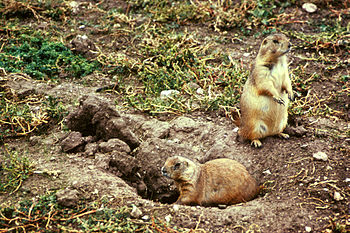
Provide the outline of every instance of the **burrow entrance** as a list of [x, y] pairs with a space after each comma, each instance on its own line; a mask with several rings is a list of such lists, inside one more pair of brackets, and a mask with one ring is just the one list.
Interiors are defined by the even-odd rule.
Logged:
[[252, 165], [252, 161], [242, 156], [242, 152], [238, 149], [235, 141], [236, 133], [231, 129], [235, 126], [231, 124], [221, 126], [207, 121], [194, 120], [188, 117], [181, 116], [169, 122], [161, 121], [140, 115], [118, 113], [107, 100], [103, 100], [95, 96], [85, 96], [81, 98], [79, 107], [67, 116], [66, 123], [71, 132], [61, 141], [62, 151], [80, 153], [95, 160], [96, 165], [111, 172], [136, 189], [138, 194], [143, 198], [164, 203], [172, 203], [176, 201], [179, 194], [172, 180], [161, 175], [161, 168], [168, 157], [179, 155], [204, 163], [209, 160], [222, 157], [234, 159], [246, 166], [249, 172], [255, 167], [255, 173], [259, 168]]

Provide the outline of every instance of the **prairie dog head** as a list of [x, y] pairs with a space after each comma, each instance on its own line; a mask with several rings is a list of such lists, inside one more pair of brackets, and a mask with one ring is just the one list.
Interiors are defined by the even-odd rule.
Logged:
[[193, 176], [198, 173], [199, 168], [200, 169], [198, 164], [186, 158], [179, 156], [174, 156], [168, 158], [165, 163], [161, 170], [161, 171], [163, 175], [172, 179], [176, 181], [187, 181], [192, 180]]
[[274, 34], [267, 37], [262, 41], [257, 59], [258, 59], [264, 62], [271, 63], [277, 63], [277, 59], [282, 56], [289, 52], [291, 45], [288, 38], [283, 34]]

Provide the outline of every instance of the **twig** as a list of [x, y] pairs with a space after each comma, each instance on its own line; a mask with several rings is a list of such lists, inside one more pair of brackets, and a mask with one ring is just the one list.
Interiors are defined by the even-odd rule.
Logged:
[[65, 221], [81, 217], [85, 215], [88, 215], [96, 212], [98, 210], [93, 210], [80, 214], [74, 216], [69, 218], [63, 218], [59, 220], [61, 221]]

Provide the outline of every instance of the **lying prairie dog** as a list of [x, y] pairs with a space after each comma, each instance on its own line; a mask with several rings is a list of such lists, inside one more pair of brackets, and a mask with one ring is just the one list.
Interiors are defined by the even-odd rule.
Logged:
[[180, 193], [179, 197], [175, 204], [208, 206], [227, 205], [245, 202], [253, 199], [260, 191], [262, 187], [258, 186], [254, 178], [249, 174], [244, 166], [236, 161], [235, 160], [222, 158], [209, 161], [203, 164], [199, 164], [181, 156], [175, 156], [167, 159], [161, 170], [163, 175], [173, 179]]

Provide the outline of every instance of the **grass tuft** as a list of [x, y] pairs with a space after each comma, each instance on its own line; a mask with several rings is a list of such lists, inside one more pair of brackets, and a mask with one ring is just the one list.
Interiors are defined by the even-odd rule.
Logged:
[[19, 156], [17, 151], [13, 152], [9, 151], [5, 144], [0, 147], [6, 152], [6, 159], [0, 162], [0, 193], [9, 193], [11, 194], [17, 191], [21, 186], [24, 180], [28, 178], [33, 172], [33, 165], [29, 162], [27, 158], [23, 156]]
[[66, 107], [62, 103], [62, 102], [55, 98], [50, 96], [44, 96], [40, 94], [33, 93], [33, 91], [29, 90], [21, 95], [12, 89], [9, 81], [16, 78], [23, 80], [24, 76], [12, 74], [5, 77], [0, 80], [0, 96], [3, 96], [0, 100], [0, 143], [4, 138], [28, 135], [52, 123], [56, 123], [60, 124], [67, 113]]

